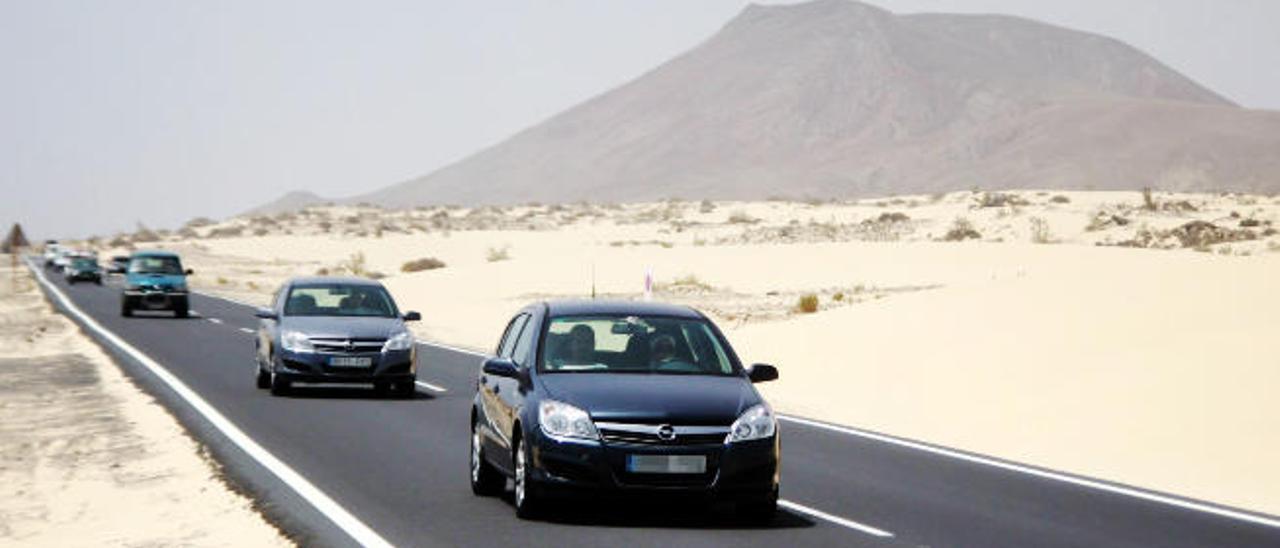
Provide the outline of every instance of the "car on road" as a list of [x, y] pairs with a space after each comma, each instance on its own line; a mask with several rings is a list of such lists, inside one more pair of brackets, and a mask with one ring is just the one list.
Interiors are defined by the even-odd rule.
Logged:
[[734, 502], [738, 513], [747, 519], [767, 520], [776, 510], [780, 478], [780, 437], [774, 413], [752, 384], [777, 379], [777, 368], [763, 363], [744, 368], [722, 333], [703, 314], [687, 307], [652, 302], [594, 301], [545, 301], [526, 306], [510, 320], [492, 356], [483, 361], [470, 417], [471, 435], [470, 482], [476, 495], [498, 494], [513, 478], [515, 511], [522, 519], [537, 515], [563, 495], [638, 494], [693, 495]]
[[64, 277], [68, 284], [73, 284], [79, 281], [87, 281], [102, 285], [102, 271], [97, 261], [93, 258], [82, 256], [78, 256], [71, 259], [64, 271]]
[[130, 256], [113, 256], [108, 264], [106, 268], [106, 273], [111, 274], [118, 274], [122, 275], [126, 273], [130, 262]]
[[259, 388], [269, 388], [274, 395], [286, 394], [294, 383], [371, 383], [378, 392], [410, 397], [415, 393], [416, 375], [416, 349], [413, 334], [406, 328], [406, 322], [420, 320], [420, 313], [411, 311], [402, 314], [389, 293], [381, 283], [375, 280], [349, 277], [303, 277], [289, 280], [276, 291], [270, 307], [259, 309], [255, 315], [260, 319], [256, 337], [256, 383]]
[[55, 261], [59, 255], [60, 251], [63, 249], [62, 245], [55, 240], [47, 240], [44, 247], [43, 258], [44, 266], [48, 269], [52, 269], [55, 265]]
[[127, 317], [139, 310], [152, 311], [171, 310], [177, 318], [186, 318], [189, 314], [189, 295], [186, 277], [193, 274], [192, 270], [184, 269], [178, 255], [172, 252], [157, 250], [144, 250], [131, 253], [121, 294], [121, 315]]

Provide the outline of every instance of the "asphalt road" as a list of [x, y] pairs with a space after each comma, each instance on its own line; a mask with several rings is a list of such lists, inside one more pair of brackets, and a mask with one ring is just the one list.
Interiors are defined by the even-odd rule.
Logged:
[[[359, 538], [367, 544], [382, 540], [400, 546], [516, 545], [597, 546], [1071, 546], [1280, 546], [1280, 520], [1158, 494], [996, 462], [987, 459], [789, 420], [783, 420], [783, 507], [771, 523], [747, 524], [736, 521], [729, 508], [692, 505], [587, 501], [567, 506], [549, 520], [529, 523], [515, 518], [509, 497], [478, 498], [468, 488], [468, 414], [480, 358], [474, 354], [423, 344], [419, 350], [419, 392], [410, 400], [379, 399], [367, 388], [312, 388], [281, 399], [253, 386], [252, 308], [202, 294], [191, 297], [195, 318], [180, 321], [167, 314], [119, 316], [118, 287], [80, 284], [70, 287], [54, 275], [46, 277], [75, 305], [68, 307], [52, 291], [51, 300], [81, 324], [113, 354], [136, 382], [158, 397], [221, 462], [230, 480], [255, 496], [268, 515], [304, 544], [343, 545], [357, 543], [349, 533], [365, 525], [377, 535]], [[109, 332], [164, 369], [206, 403], [200, 406], [103, 332]], [[210, 407], [262, 450], [246, 451], [243, 439], [226, 433], [226, 425], [208, 418]], [[262, 451], [286, 465], [298, 478], [262, 464]], [[433, 315], [428, 302], [400, 304]], [[317, 505], [313, 487], [327, 503]]]

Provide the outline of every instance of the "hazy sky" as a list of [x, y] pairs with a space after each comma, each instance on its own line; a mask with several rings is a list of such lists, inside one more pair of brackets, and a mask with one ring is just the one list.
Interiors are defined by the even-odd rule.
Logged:
[[[153, 227], [173, 227], [194, 216], [225, 217], [298, 188], [329, 196], [353, 195], [424, 174], [634, 77], [707, 38], [749, 2], [741, 0], [368, 1], [100, 1], [0, 0], [0, 224], [22, 221], [32, 237], [72, 236], [132, 229], [139, 220]], [[1010, 13], [1116, 37], [1137, 46], [1212, 89], [1248, 107], [1280, 109], [1280, 2], [1269, 0], [880, 0], [871, 2], [897, 12], [937, 11]]]

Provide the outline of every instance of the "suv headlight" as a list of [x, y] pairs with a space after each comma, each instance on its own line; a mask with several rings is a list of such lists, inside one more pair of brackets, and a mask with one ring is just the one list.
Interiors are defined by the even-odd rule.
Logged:
[[730, 428], [730, 432], [726, 438], [724, 443], [730, 443], [770, 438], [776, 433], [776, 420], [770, 408], [763, 403], [752, 407], [743, 412]]
[[414, 342], [412, 334], [407, 331], [403, 331], [389, 338], [385, 343], [382, 349], [383, 352], [392, 351], [401, 351], [411, 349]]
[[543, 400], [539, 405], [538, 421], [543, 432], [547, 435], [554, 438], [571, 438], [593, 440], [599, 440], [599, 434], [594, 424], [587, 413], [583, 410], [562, 402], [551, 400]]
[[297, 331], [288, 330], [281, 333], [281, 342], [283, 347], [286, 351], [298, 353], [303, 352], [315, 352], [315, 349], [307, 336], [301, 332]]

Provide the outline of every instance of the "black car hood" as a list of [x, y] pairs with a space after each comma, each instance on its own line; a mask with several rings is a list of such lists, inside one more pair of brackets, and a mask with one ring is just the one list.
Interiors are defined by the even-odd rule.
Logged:
[[594, 421], [665, 423], [680, 425], [729, 425], [746, 409], [762, 401], [746, 378], [734, 376], [639, 374], [623, 373], [551, 373], [539, 375], [541, 382], [552, 398], [577, 406], [587, 411]]
[[399, 318], [373, 317], [297, 316], [284, 316], [280, 324], [281, 330], [294, 330], [299, 331], [313, 338], [368, 339], [384, 339], [404, 330], [403, 321]]

